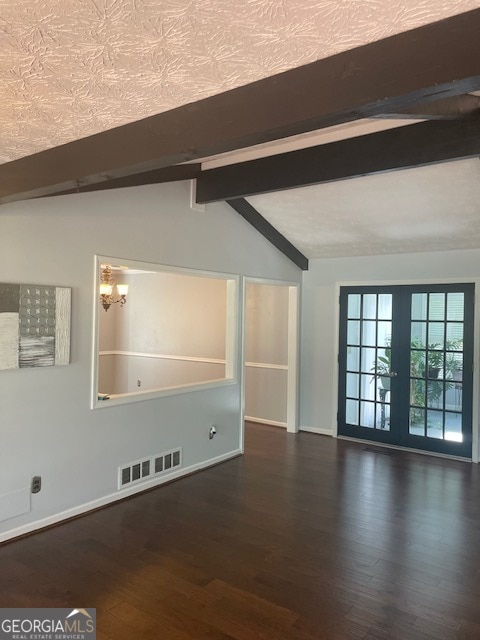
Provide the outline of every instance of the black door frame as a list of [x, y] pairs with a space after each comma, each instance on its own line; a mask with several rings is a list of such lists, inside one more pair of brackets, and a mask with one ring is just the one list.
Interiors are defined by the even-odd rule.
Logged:
[[[475, 287], [474, 283], [421, 284], [357, 285], [340, 286], [338, 372], [338, 396], [337, 431], [338, 435], [396, 446], [465, 458], [472, 458], [473, 378], [474, 334], [474, 305]], [[409, 418], [410, 372], [410, 349], [404, 347], [410, 343], [411, 294], [416, 293], [436, 293], [463, 292], [465, 296], [463, 381], [462, 404], [462, 432], [464, 436], [462, 443], [411, 435], [408, 429]], [[347, 320], [347, 296], [353, 293], [361, 293], [394, 294], [392, 300], [392, 321], [395, 328], [392, 337], [392, 369], [402, 374], [392, 379], [391, 415], [399, 418], [393, 421], [388, 431], [346, 424], [345, 405], [346, 392]]]

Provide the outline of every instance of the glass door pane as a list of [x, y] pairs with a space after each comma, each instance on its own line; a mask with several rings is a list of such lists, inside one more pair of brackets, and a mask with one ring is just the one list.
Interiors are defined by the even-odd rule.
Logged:
[[345, 348], [345, 418], [348, 425], [367, 429], [390, 431], [391, 346], [392, 326], [392, 294], [354, 293], [347, 296], [346, 341]]
[[462, 382], [463, 378], [464, 316], [465, 296], [463, 292], [426, 292], [412, 294], [410, 332], [410, 391], [409, 434], [426, 438], [458, 442], [463, 442], [462, 426]]

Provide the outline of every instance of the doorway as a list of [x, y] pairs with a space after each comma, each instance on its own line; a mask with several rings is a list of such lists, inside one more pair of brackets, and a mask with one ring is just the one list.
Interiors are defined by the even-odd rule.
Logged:
[[290, 432], [298, 432], [298, 284], [293, 284], [269, 280], [245, 278], [244, 349], [244, 377], [243, 392], [244, 419], [251, 422], [283, 427]]
[[473, 332], [474, 284], [451, 284], [445, 285], [407, 285], [372, 287], [341, 287], [340, 292], [340, 320], [338, 434], [383, 443], [468, 458], [472, 455]]

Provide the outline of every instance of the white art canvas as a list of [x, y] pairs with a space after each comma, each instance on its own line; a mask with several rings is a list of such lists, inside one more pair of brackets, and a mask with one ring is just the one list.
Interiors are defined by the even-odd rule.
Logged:
[[68, 364], [70, 359], [70, 335], [71, 289], [67, 288], [39, 285], [0, 284], [0, 369], [63, 365]]

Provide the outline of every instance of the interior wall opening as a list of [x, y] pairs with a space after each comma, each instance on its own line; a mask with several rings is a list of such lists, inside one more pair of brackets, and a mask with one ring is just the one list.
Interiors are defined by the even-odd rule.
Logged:
[[298, 431], [297, 406], [297, 303], [298, 287], [285, 284], [247, 280], [245, 287], [245, 419], [250, 422], [272, 425], [286, 428], [290, 431]]
[[[148, 394], [175, 392], [196, 388], [200, 385], [222, 384], [234, 379], [237, 279], [223, 275], [183, 270], [175, 271], [156, 265], [134, 263], [125, 260], [101, 258], [98, 263], [97, 282], [101, 282], [103, 270], [108, 266], [112, 272], [113, 290], [110, 307], [102, 303], [101, 286], [96, 297], [97, 325], [97, 348], [94, 359], [96, 364], [94, 387], [95, 405], [101, 406], [122, 401], [143, 399]], [[124, 301], [115, 295], [115, 287], [119, 284], [129, 286]]]

